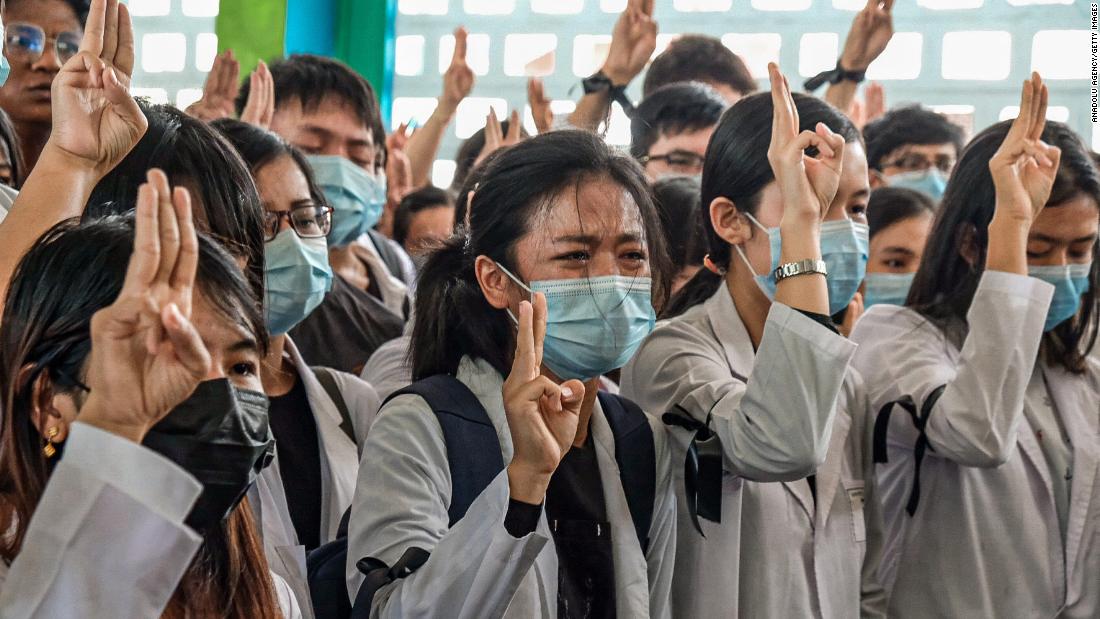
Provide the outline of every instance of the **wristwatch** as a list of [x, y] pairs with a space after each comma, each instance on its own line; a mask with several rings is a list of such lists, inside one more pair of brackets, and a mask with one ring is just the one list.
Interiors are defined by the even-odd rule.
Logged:
[[783, 264], [778, 267], [774, 272], [774, 276], [777, 282], [795, 276], [809, 274], [816, 274], [827, 275], [826, 263], [820, 259], [807, 259], [799, 261]]
[[632, 117], [635, 107], [626, 94], [626, 90], [627, 84], [619, 85], [615, 85], [610, 78], [601, 71], [581, 81], [585, 95], [600, 92], [608, 92], [611, 100], [619, 103], [628, 117]]

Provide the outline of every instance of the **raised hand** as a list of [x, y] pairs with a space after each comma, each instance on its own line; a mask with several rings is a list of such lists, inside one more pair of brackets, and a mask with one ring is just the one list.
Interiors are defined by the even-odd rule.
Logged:
[[849, 71], [865, 71], [873, 61], [879, 57], [886, 48], [894, 33], [892, 14], [893, 0], [868, 0], [867, 5], [856, 15], [848, 35], [840, 60], [841, 67]]
[[527, 91], [528, 103], [531, 108], [537, 132], [542, 134], [550, 131], [553, 125], [554, 118], [554, 114], [551, 108], [551, 100], [545, 95], [543, 81], [538, 78], [533, 77], [528, 80]]
[[886, 105], [885, 92], [883, 87], [880, 83], [872, 82], [866, 86], [864, 96], [865, 101], [864, 106], [864, 119], [865, 123], [870, 123], [882, 117], [886, 114]]
[[475, 76], [473, 71], [467, 63], [467, 43], [468, 33], [465, 28], [459, 27], [454, 31], [455, 45], [451, 63], [445, 73], [443, 94], [438, 103], [449, 111], [453, 112], [461, 101], [465, 99], [471, 92], [475, 82]]
[[115, 302], [94, 315], [91, 324], [92, 347], [88, 373], [89, 395], [80, 419], [139, 442], [148, 429], [188, 396], [207, 375], [211, 366], [211, 358], [191, 320], [192, 300], [198, 260], [198, 242], [192, 219], [189, 194], [182, 188], [170, 190], [167, 177], [160, 170], [150, 170], [147, 182], [139, 188], [136, 214], [134, 247], [122, 290]]
[[513, 109], [509, 119], [509, 128], [507, 134], [503, 133], [502, 126], [496, 114], [495, 109], [491, 108], [487, 120], [485, 128], [485, 144], [475, 161], [473, 167], [477, 167], [496, 150], [517, 144], [522, 139], [519, 112]]
[[1045, 127], [1049, 94], [1038, 73], [1033, 73], [1031, 79], [1024, 83], [1021, 96], [1020, 111], [1001, 146], [988, 163], [994, 183], [996, 200], [995, 218], [1012, 221], [1029, 226], [1045, 205], [1050, 195], [1060, 162], [1060, 149], [1044, 143], [1041, 138]]
[[239, 120], [266, 129], [270, 128], [275, 108], [275, 96], [274, 81], [269, 69], [264, 61], [260, 60], [256, 69], [250, 76], [250, 86], [249, 95]]
[[[774, 63], [769, 63], [769, 71], [774, 112], [771, 143], [768, 152], [768, 157], [784, 201], [783, 222], [819, 222], [824, 218], [836, 194], [839, 184], [845, 144], [843, 138], [821, 123], [812, 131], [799, 131], [799, 116], [787, 81]], [[815, 158], [805, 154], [805, 150], [813, 146], [819, 152]]]
[[407, 133], [408, 125], [403, 122], [396, 131], [392, 132], [386, 137], [387, 155], [385, 170], [387, 181], [387, 205], [393, 207], [414, 189], [414, 183], [410, 160], [406, 152], [406, 148], [409, 137]]
[[843, 321], [838, 327], [838, 331], [845, 337], [850, 337], [856, 324], [865, 311], [864, 296], [862, 292], [857, 292], [853, 298], [848, 304]]
[[216, 56], [204, 84], [202, 98], [188, 107], [185, 113], [208, 122], [225, 118], [231, 118], [235, 116], [235, 101], [240, 91], [240, 65], [232, 50], [226, 50]]
[[128, 8], [116, 0], [92, 0], [80, 51], [63, 66], [52, 84], [52, 129], [48, 144], [102, 175], [119, 163], [147, 130], [148, 123], [137, 104], [128, 92], [135, 59], [134, 35]]
[[511, 371], [504, 384], [502, 391], [505, 411], [513, 443], [514, 453], [508, 471], [512, 499], [531, 504], [541, 504], [551, 476], [575, 440], [585, 389], [583, 382], [571, 380], [559, 385], [541, 373], [541, 368], [547, 309], [545, 297], [540, 293], [535, 295], [534, 304], [524, 301], [520, 303], [516, 349]]
[[628, 5], [618, 19], [614, 27], [608, 56], [601, 70], [612, 82], [616, 86], [623, 86], [632, 81], [645, 67], [656, 48], [657, 24], [653, 18], [654, 8], [654, 0], [628, 0]]

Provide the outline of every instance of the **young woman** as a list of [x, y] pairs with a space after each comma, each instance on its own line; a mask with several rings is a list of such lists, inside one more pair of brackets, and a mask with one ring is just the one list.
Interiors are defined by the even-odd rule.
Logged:
[[271, 444], [258, 370], [267, 337], [257, 305], [233, 260], [207, 237], [196, 237], [186, 190], [170, 194], [166, 177], [155, 170], [140, 191], [136, 225], [120, 218], [88, 223], [65, 222], [40, 239], [22, 260], [11, 286], [0, 330], [0, 382], [4, 412], [0, 442], [0, 548], [0, 605], [6, 617], [298, 617], [297, 607], [285, 584], [269, 575], [249, 508], [237, 504], [266, 461]]
[[[372, 387], [353, 376], [327, 369], [310, 369], [286, 333], [314, 310], [328, 292], [332, 279], [326, 240], [331, 223], [332, 209], [324, 203], [304, 158], [298, 150], [269, 131], [235, 120], [220, 120], [212, 124], [232, 143], [252, 170], [265, 212], [265, 314], [271, 342], [261, 368], [261, 378], [270, 402], [271, 427], [278, 444], [277, 458], [264, 473], [257, 488], [268, 502], [290, 508], [263, 511], [264, 540], [270, 561], [282, 567], [274, 571], [289, 581], [302, 601], [307, 589], [304, 554], [335, 538], [341, 518], [351, 504], [359, 462], [356, 446], [364, 443], [368, 425], [381, 404]], [[333, 345], [338, 345], [338, 332], [332, 332]], [[276, 510], [281, 517], [268, 517]]]
[[[668, 592], [672, 577], [674, 500], [662, 426], [637, 410], [635, 432], [624, 436], [613, 426], [615, 406], [620, 412], [634, 406], [611, 395], [597, 395], [598, 376], [622, 365], [652, 326], [651, 290], [662, 297], [669, 278], [657, 215], [638, 164], [616, 153], [590, 132], [559, 131], [532, 138], [504, 151], [488, 165], [469, 209], [469, 231], [453, 238], [429, 258], [421, 273], [411, 348], [414, 379], [453, 384], [473, 405], [458, 408], [465, 417], [480, 404], [497, 464], [464, 514], [448, 514], [491, 452], [447, 448], [447, 433], [439, 420], [451, 419], [419, 394], [393, 396], [383, 408], [369, 434], [349, 526], [349, 590], [355, 598], [364, 579], [356, 565], [407, 566], [410, 547], [431, 553], [426, 562], [408, 576], [379, 587], [373, 599], [373, 617], [669, 617]], [[651, 449], [647, 469], [621, 470], [617, 459], [639, 449]], [[646, 491], [622, 480], [640, 476], [649, 481]]]
[[702, 207], [710, 251], [704, 269], [670, 303], [671, 320], [659, 325], [623, 371], [623, 392], [649, 410], [667, 412], [680, 507], [677, 565], [673, 587], [673, 615], [680, 617], [850, 617], [881, 614], [883, 593], [871, 577], [878, 550], [870, 455], [863, 447], [869, 428], [858, 400], [858, 379], [845, 377], [855, 346], [836, 333], [829, 315], [848, 304], [858, 288], [866, 258], [864, 215], [868, 190], [867, 168], [858, 132], [842, 113], [816, 98], [790, 94], [786, 79], [771, 65], [772, 92], [745, 97], [726, 112], [709, 145], [702, 178]]
[[1100, 470], [1100, 366], [1085, 357], [1095, 345], [1097, 329], [1097, 231], [1100, 218], [1100, 177], [1080, 139], [1065, 125], [1046, 121], [1047, 90], [1036, 73], [1025, 85], [1018, 119], [999, 123], [979, 134], [965, 150], [950, 181], [906, 307], [876, 306], [860, 321], [853, 338], [860, 345], [854, 364], [866, 377], [871, 412], [885, 409], [877, 425], [883, 426], [883, 443], [875, 446], [889, 462], [879, 470], [889, 541], [883, 581], [890, 587], [891, 617], [1095, 617], [1100, 615]]
[[928, 196], [915, 190], [898, 187], [882, 187], [873, 191], [868, 204], [869, 246], [869, 258], [865, 283], [865, 307], [879, 304], [904, 305], [914, 276], [921, 261], [937, 205]]

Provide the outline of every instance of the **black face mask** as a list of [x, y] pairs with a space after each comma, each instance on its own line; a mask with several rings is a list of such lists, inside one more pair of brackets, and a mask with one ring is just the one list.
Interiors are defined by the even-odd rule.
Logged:
[[269, 424], [267, 397], [260, 393], [235, 388], [227, 378], [201, 382], [191, 396], [176, 407], [147, 433], [142, 444], [171, 460], [194, 476], [203, 486], [202, 493], [185, 521], [188, 526], [203, 534], [223, 521], [240, 502], [259, 474], [272, 460], [274, 443]]

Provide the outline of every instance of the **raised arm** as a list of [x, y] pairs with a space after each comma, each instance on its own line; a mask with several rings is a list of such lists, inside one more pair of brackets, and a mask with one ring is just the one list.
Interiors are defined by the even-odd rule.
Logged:
[[429, 182], [432, 166], [435, 160], [447, 128], [453, 119], [459, 104], [470, 94], [475, 82], [474, 72], [467, 63], [467, 40], [468, 34], [465, 28], [459, 27], [454, 31], [455, 45], [451, 63], [444, 76], [443, 94], [439, 97], [437, 106], [427, 121], [409, 137], [405, 150], [411, 166], [412, 178], [412, 188], [421, 187]]
[[[864, 73], [873, 61], [879, 57], [886, 48], [894, 33], [892, 9], [895, 0], [868, 0], [867, 5], [855, 16], [841, 56], [837, 66], [847, 72]], [[856, 95], [859, 83], [849, 80], [843, 80], [828, 87], [823, 99], [843, 111], [848, 111]]]
[[42, 234], [60, 221], [81, 215], [95, 184], [126, 156], [147, 129], [147, 121], [128, 91], [134, 63], [134, 36], [128, 9], [116, 0], [93, 0], [80, 51], [63, 66], [52, 85], [52, 133], [36, 166], [26, 180], [6, 219], [0, 225], [0, 304], [5, 296], [8, 284], [20, 259]]
[[[655, 49], [658, 26], [654, 18], [654, 0], [629, 0], [626, 8], [619, 17], [614, 27], [608, 58], [600, 70], [601, 74], [609, 80], [612, 87], [625, 87], [644, 69]], [[569, 118], [569, 123], [576, 128], [593, 131], [608, 117], [612, 99], [609, 89], [584, 95], [579, 101], [575, 110]]]

